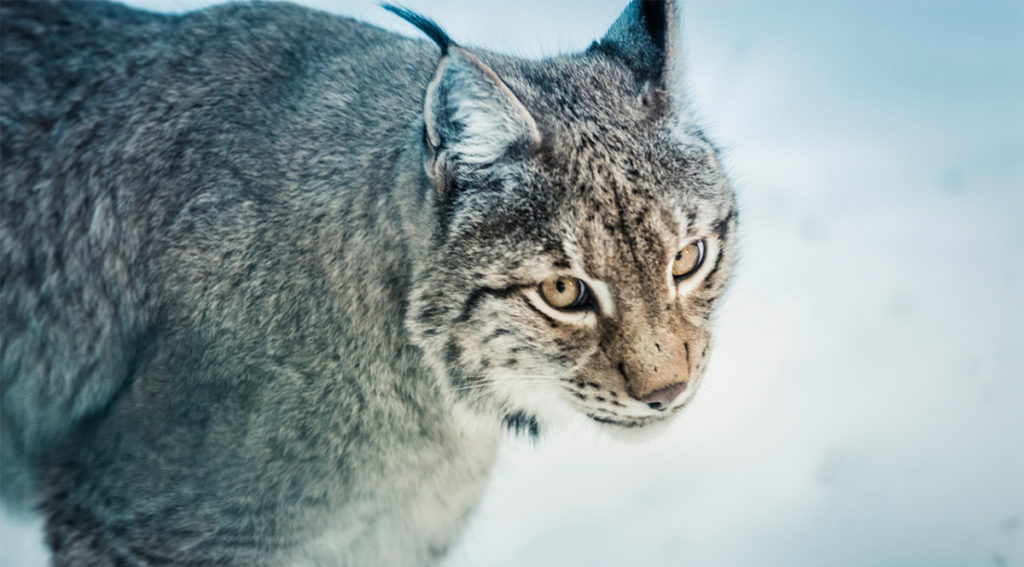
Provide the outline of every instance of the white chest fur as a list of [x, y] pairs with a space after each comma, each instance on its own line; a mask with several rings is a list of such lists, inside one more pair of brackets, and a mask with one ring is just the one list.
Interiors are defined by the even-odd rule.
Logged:
[[420, 460], [418, 466], [394, 478], [383, 477], [367, 488], [365, 496], [350, 502], [323, 526], [311, 526], [313, 534], [308, 543], [292, 550], [291, 554], [281, 558], [280, 564], [298, 566], [347, 566], [418, 567], [436, 564], [459, 535], [469, 515], [480, 498], [495, 456], [498, 436], [492, 429], [479, 434], [465, 436], [456, 450], [447, 450], [442, 454]]

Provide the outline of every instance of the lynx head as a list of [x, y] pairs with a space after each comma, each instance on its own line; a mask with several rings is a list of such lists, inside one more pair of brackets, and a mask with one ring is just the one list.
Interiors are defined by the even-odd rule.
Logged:
[[692, 397], [706, 368], [711, 340], [709, 318], [733, 265], [736, 212], [733, 195], [714, 148], [688, 120], [681, 94], [678, 5], [634, 0], [600, 40], [582, 53], [534, 62], [463, 49], [422, 16], [389, 6], [431, 36], [442, 47], [442, 58], [424, 96], [421, 201], [407, 215], [427, 242], [419, 251], [407, 318], [408, 327], [455, 401], [478, 415], [493, 416], [530, 433], [555, 416], [575, 411], [611, 428], [641, 427], [675, 414]]

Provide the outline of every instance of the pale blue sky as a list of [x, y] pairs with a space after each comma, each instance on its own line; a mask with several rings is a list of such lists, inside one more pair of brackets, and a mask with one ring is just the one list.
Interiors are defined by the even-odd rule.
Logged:
[[[690, 2], [685, 8], [691, 93], [709, 130], [725, 148], [742, 205], [743, 257], [735, 285], [718, 319], [718, 341], [704, 389], [689, 413], [655, 442], [631, 446], [596, 434], [584, 425], [554, 433], [537, 447], [510, 443], [466, 539], [452, 554], [447, 566], [623, 566], [630, 565], [798, 567], [1024, 566], [1024, 123], [1024, 3], [1018, 2]], [[625, 2], [420, 2], [406, 3], [434, 18], [461, 42], [531, 56], [583, 48], [612, 22]], [[415, 31], [369, 2], [318, 2], [313, 4], [413, 35]], [[183, 10], [210, 2], [147, 0], [135, 4]], [[0, 526], [0, 543], [9, 551], [24, 531]]]

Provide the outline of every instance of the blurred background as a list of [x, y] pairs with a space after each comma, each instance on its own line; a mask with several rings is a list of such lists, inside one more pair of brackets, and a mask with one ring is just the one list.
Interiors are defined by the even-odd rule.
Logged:
[[[689, 2], [684, 6], [691, 97], [710, 134], [722, 146], [741, 201], [742, 257], [735, 283], [717, 318], [717, 343], [701, 394], [672, 428], [651, 442], [635, 445], [609, 438], [584, 423], [551, 433], [535, 446], [521, 439], [507, 443], [483, 504], [445, 566], [784, 566], [791, 567], [1024, 566], [1024, 122], [1024, 2]], [[439, 21], [457, 41], [533, 58], [581, 49], [603, 34], [626, 1], [472, 3], [407, 0], [405, 4]], [[45, 565], [38, 524], [5, 517], [0, 524], [0, 565]], [[335, 2], [324, 0], [303, 3], [414, 36], [416, 31], [369, 1]], [[183, 12], [213, 1], [140, 0], [129, 3], [152, 9]]]

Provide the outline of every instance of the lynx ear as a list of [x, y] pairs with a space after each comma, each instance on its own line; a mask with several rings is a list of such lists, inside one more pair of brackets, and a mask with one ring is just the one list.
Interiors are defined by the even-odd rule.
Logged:
[[590, 50], [602, 52], [620, 59], [633, 70], [639, 81], [650, 82], [658, 86], [671, 89], [681, 78], [676, 70], [682, 58], [678, 44], [681, 31], [680, 5], [672, 0], [633, 0], [613, 24], [603, 38], [591, 46]]
[[496, 161], [511, 147], [522, 142], [535, 146], [540, 143], [540, 135], [534, 120], [526, 108], [495, 72], [476, 56], [460, 47], [451, 45], [440, 62], [434, 77], [427, 89], [424, 114], [427, 141], [435, 152], [445, 151], [452, 153], [451, 157], [463, 163], [481, 165]]

